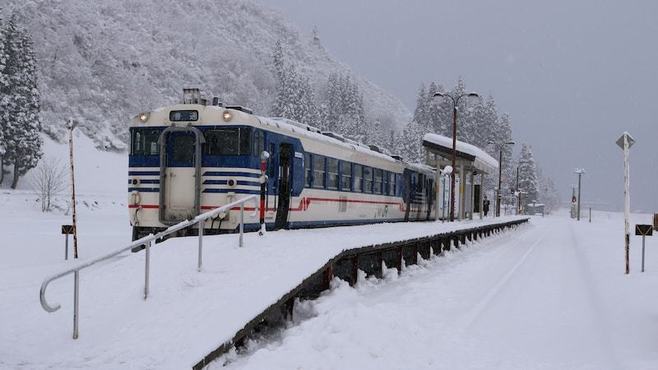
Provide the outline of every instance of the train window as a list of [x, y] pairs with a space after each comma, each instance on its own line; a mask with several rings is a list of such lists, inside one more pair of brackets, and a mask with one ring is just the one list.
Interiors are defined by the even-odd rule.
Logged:
[[239, 154], [242, 155], [249, 155], [251, 152], [251, 133], [252, 129], [249, 127], [243, 127], [239, 129], [239, 141], [240, 145]]
[[383, 174], [383, 185], [382, 194], [387, 195], [388, 195], [389, 191], [389, 173], [388, 171], [384, 171]]
[[350, 191], [351, 182], [352, 174], [352, 170], [351, 163], [343, 161], [341, 161], [341, 190], [344, 191]]
[[382, 194], [382, 189], [383, 173], [382, 175], [383, 170], [381, 169], [374, 169], [374, 187], [373, 192], [376, 194]]
[[238, 128], [223, 128], [221, 129], [213, 129], [206, 131], [204, 135], [206, 140], [203, 152], [207, 155], [240, 155], [240, 149], [239, 140], [240, 134]]
[[195, 138], [192, 134], [188, 133], [177, 135], [179, 133], [173, 133], [173, 135], [176, 135], [173, 141], [173, 145], [171, 147], [171, 151], [170, 164], [181, 166], [189, 166], [193, 165], [195, 152], [194, 150], [195, 146]]
[[305, 153], [304, 156], [304, 183], [306, 187], [312, 187], [312, 167], [311, 157], [312, 157], [310, 153]]
[[338, 159], [328, 158], [326, 160], [327, 166], [326, 164], [327, 170], [326, 168], [327, 174], [327, 189], [337, 190], [339, 182], [338, 165]]
[[254, 135], [254, 143], [253, 147], [254, 149], [253, 156], [260, 158], [261, 153], [263, 152], [265, 147], [264, 144], [264, 133], [260, 130], [255, 130]]
[[354, 166], [353, 164], [353, 191], [358, 192], [362, 192], [363, 169], [363, 166], [355, 164]]
[[131, 155], [159, 155], [159, 147], [158, 140], [161, 133], [161, 129], [132, 129], [132, 136]]
[[371, 167], [365, 166], [363, 168], [364, 188], [364, 192], [368, 193], [372, 193], [373, 191], [373, 186], [372, 188], [373, 180], [373, 171]]
[[325, 179], [324, 175], [325, 173], [324, 169], [325, 165], [325, 157], [318, 155], [313, 155], [313, 186], [315, 188], [325, 188]]
[[389, 175], [390, 177], [389, 182], [390, 180], [389, 192], [388, 194], [392, 196], [395, 196], [396, 194], [396, 174], [394, 173], [390, 173]]

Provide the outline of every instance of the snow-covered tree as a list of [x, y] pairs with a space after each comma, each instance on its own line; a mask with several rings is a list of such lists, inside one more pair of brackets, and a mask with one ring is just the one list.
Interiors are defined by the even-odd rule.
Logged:
[[[6, 41], [4, 25], [0, 17], [0, 111], [3, 111], [6, 104], [6, 97], [8, 93], [9, 86], [7, 72], [6, 73], [7, 54], [5, 50], [5, 45]], [[6, 148], [5, 137], [5, 128], [4, 121], [0, 115], [0, 186], [4, 180], [4, 160]]]
[[518, 162], [519, 180], [519, 190], [525, 193], [523, 196], [524, 202], [524, 206], [534, 201], [538, 200], [538, 181], [537, 168], [531, 147], [527, 144], [523, 144]]
[[428, 91], [422, 83], [419, 89], [417, 98], [416, 103], [416, 108], [415, 108], [412, 120], [418, 124], [425, 126], [429, 126], [430, 122], [429, 116], [430, 112], [430, 108], [432, 101], [428, 97]]
[[413, 163], [420, 163], [424, 161], [424, 151], [422, 145], [422, 138], [426, 132], [425, 128], [412, 120], [404, 129], [401, 136], [399, 138], [399, 143], [398, 147], [400, 155], [407, 161]]
[[329, 75], [325, 91], [325, 100], [327, 123], [327, 129], [351, 138], [355, 140], [365, 142], [376, 128], [369, 127], [374, 121], [369, 122], [366, 118], [363, 95], [360, 91], [358, 84], [348, 75], [341, 75], [334, 73]]
[[544, 175], [539, 165], [537, 169], [538, 181], [538, 202], [544, 204], [546, 213], [549, 213], [559, 208], [561, 203], [559, 193], [552, 179]]
[[310, 125], [318, 125], [319, 114], [315, 99], [314, 93], [308, 78], [300, 73], [293, 64], [286, 63], [285, 56], [281, 42], [277, 41], [274, 48], [273, 57], [273, 67], [276, 80], [276, 96], [272, 112], [274, 116], [284, 117]]
[[11, 187], [16, 188], [19, 178], [32, 168], [36, 166], [42, 155], [41, 147], [42, 141], [39, 134], [41, 130], [40, 109], [40, 100], [37, 82], [37, 68], [30, 35], [16, 23], [16, 17], [12, 15], [4, 30], [6, 60], [5, 73], [8, 82], [2, 94], [2, 110], [0, 114], [0, 124], [4, 133], [5, 151], [6, 149], [5, 159], [8, 163], [13, 164], [13, 176]]

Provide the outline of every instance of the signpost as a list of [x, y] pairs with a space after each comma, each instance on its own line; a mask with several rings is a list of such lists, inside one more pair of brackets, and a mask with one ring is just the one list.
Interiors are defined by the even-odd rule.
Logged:
[[630, 196], [629, 192], [630, 188], [629, 183], [629, 148], [636, 142], [628, 132], [624, 132], [620, 138], [615, 143], [623, 150], [624, 156], [624, 201], [625, 235], [625, 273], [630, 274], [629, 258], [630, 242], [630, 227], [629, 223], [630, 211]]
[[61, 228], [61, 233], [66, 236], [65, 237], [65, 260], [68, 260], [68, 254], [69, 236], [70, 234], [74, 234], [74, 226], [72, 225], [62, 225]]
[[642, 236], [642, 266], [641, 271], [644, 272], [645, 260], [645, 237], [647, 236], [651, 236], [653, 232], [653, 225], [647, 224], [636, 224], [635, 230], [635, 234], [639, 236]]

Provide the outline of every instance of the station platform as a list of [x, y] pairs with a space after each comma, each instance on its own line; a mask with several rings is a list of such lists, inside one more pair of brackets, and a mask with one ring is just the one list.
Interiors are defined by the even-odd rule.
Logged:
[[71, 339], [73, 303], [72, 294], [72, 277], [54, 282], [48, 291], [47, 298], [49, 302], [62, 304], [60, 310], [50, 314], [43, 311], [38, 303], [38, 290], [34, 291], [34, 304], [26, 306], [15, 322], [3, 324], [4, 336], [13, 340], [10, 346], [15, 350], [10, 359], [0, 360], [0, 367], [39, 369], [43, 368], [146, 369], [177, 369], [192, 368], [223, 344], [228, 342], [248, 323], [336, 256], [344, 251], [367, 246], [407, 240], [471, 228], [522, 220], [528, 217], [509, 216], [452, 223], [431, 222], [397, 223], [305, 230], [285, 230], [268, 233], [261, 237], [254, 233], [245, 234], [245, 247], [239, 248], [237, 234], [204, 237], [204, 267], [200, 273], [196, 269], [197, 241], [195, 237], [171, 239], [153, 247], [151, 251], [150, 296], [143, 300], [144, 268], [144, 253], [134, 254], [129, 253], [80, 273], [80, 337], [76, 340]]

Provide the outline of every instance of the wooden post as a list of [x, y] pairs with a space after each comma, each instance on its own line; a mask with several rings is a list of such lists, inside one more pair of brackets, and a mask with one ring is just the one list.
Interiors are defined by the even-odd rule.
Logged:
[[75, 188], [74, 165], [73, 142], [73, 131], [77, 124], [70, 118], [68, 122], [69, 134], [69, 143], [70, 165], [71, 183], [72, 195], [72, 213], [73, 235], [73, 250], [74, 258], [77, 259], [79, 255], [78, 255], [77, 232], [76, 211]]

